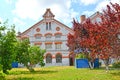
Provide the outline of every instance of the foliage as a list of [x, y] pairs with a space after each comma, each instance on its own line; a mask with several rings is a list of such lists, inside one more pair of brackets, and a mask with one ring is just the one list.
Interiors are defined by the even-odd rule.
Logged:
[[82, 53], [76, 55], [76, 59], [85, 59], [87, 57]]
[[30, 47], [29, 42], [29, 40], [27, 39], [22, 40], [24, 41], [18, 41], [16, 45], [16, 61], [19, 61], [17, 62], [22, 63], [23, 63], [26, 67], [29, 61], [29, 55], [28, 48]]
[[103, 68], [91, 70], [87, 68], [77, 69], [76, 68], [72, 66], [73, 67], [69, 66], [65, 66], [59, 67], [61, 66], [57, 67], [59, 66], [55, 67], [49, 67], [39, 68], [35, 68], [35, 72], [32, 72], [32, 73], [27, 70], [28, 69], [22, 68], [15, 68], [11, 70], [10, 69], [10, 74], [5, 77], [6, 79], [7, 80], [119, 80], [120, 78], [120, 70], [114, 69], [113, 68], [110, 72], [106, 73]]
[[41, 66], [44, 66], [45, 65], [43, 61], [44, 57], [43, 56], [45, 52], [46, 51], [37, 46], [30, 46], [29, 41], [29, 39], [25, 39], [20, 41], [19, 41], [16, 46], [16, 55], [17, 53], [16, 57], [16, 61], [20, 62], [18, 63], [23, 63], [29, 70], [30, 71], [34, 71], [33, 67], [36, 66], [34, 65], [40, 63]]
[[6, 21], [5, 23], [1, 24], [0, 29], [0, 62], [2, 66], [3, 73], [7, 73], [7, 70], [10, 70], [12, 68], [11, 64], [14, 58], [15, 54], [14, 55], [15, 47], [16, 40], [15, 29], [14, 31], [15, 26], [13, 24], [10, 29], [7, 29], [8, 26]]
[[43, 56], [46, 51], [41, 49], [39, 48], [41, 47], [36, 46], [32, 46], [28, 49], [29, 53], [29, 59], [30, 65], [28, 66], [32, 67], [36, 64], [38, 64], [38, 62], [41, 66], [42, 68], [45, 64], [43, 60], [44, 58], [44, 56]]
[[120, 68], [120, 61], [118, 62], [116, 62], [111, 65], [115, 68]]
[[98, 22], [92, 23], [91, 20], [89, 18], [84, 21], [84, 23], [80, 23], [75, 21], [74, 19], [73, 24], [73, 26], [74, 34], [69, 34], [68, 37], [67, 44], [70, 50], [73, 51], [77, 49], [82, 48], [84, 53], [86, 53], [86, 54], [90, 60], [96, 58], [96, 56], [104, 60], [106, 67], [107, 68], [109, 64], [108, 64], [110, 56], [111, 57], [115, 57], [120, 55], [120, 43], [118, 39], [118, 36], [116, 35], [120, 34], [120, 11], [119, 13], [120, 9], [119, 3], [118, 5], [117, 3], [113, 4], [111, 2], [111, 6], [109, 5], [107, 5], [107, 9], [103, 10], [103, 13], [101, 13], [101, 22], [97, 23]]

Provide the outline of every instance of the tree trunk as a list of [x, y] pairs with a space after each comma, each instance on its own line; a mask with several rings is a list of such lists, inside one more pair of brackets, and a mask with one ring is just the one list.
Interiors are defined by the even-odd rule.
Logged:
[[106, 59], [103, 60], [106, 68], [106, 72], [110, 71], [109, 70], [109, 59], [110, 58]]
[[32, 72], [34, 71], [33, 66], [31, 63], [30, 64], [26, 66], [29, 71]]
[[94, 63], [90, 61], [89, 60], [89, 65], [90, 69], [94, 69]]

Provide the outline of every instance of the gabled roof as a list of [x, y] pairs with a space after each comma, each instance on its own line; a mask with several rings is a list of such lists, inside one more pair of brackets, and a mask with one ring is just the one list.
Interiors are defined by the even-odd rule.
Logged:
[[69, 27], [59, 21], [55, 19], [54, 18], [55, 23], [61, 24], [62, 26], [63, 27], [64, 27], [71, 32], [73, 32], [72, 28]]
[[[21, 35], [23, 35], [28, 32], [30, 31], [30, 29], [34, 28], [38, 25], [42, 23], [44, 20], [42, 18], [42, 20], [38, 22], [32, 26], [28, 29], [21, 33]], [[62, 25], [61, 27], [63, 27], [73, 33], [73, 30], [64, 24], [59, 21], [55, 19], [52, 20], [57, 24]]]
[[101, 17], [102, 13], [101, 13], [97, 11], [98, 12], [96, 12], [88, 18], [93, 19], [96, 17]]
[[44, 18], [47, 17], [55, 17], [55, 16], [51, 11], [49, 7], [47, 10], [46, 8], [46, 11], [43, 16]]
[[86, 23], [84, 22], [89, 18], [91, 20], [92, 20], [98, 17], [102, 17], [100, 16], [103, 14], [98, 11], [96, 12], [89, 17], [85, 19], [82, 23]]
[[29, 28], [20, 34], [23, 35], [28, 32], [29, 32], [29, 30], [33, 28], [42, 23], [43, 19], [41, 20]]
[[70, 30], [68, 31], [73, 32], [73, 30], [64, 24], [59, 21], [55, 19], [54, 18], [55, 14], [54, 16], [53, 14], [50, 10], [49, 8], [47, 9], [46, 10], [46, 11], [43, 16], [45, 18], [43, 19], [32, 26], [28, 29], [21, 33], [21, 35], [23, 35], [29, 32], [30, 30], [30, 29], [34, 28], [38, 25], [42, 23], [46, 17], [51, 19], [57, 24], [61, 25], [61, 27], [65, 27], [65, 29]]

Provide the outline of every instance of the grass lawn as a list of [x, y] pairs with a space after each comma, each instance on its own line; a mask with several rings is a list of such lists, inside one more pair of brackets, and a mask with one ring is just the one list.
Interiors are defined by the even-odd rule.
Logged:
[[[76, 67], [65, 66], [61, 66], [63, 67], [49, 67], [39, 68], [35, 68], [36, 71], [31, 73], [25, 68], [15, 68], [11, 70], [9, 74], [5, 76], [5, 80], [120, 80], [120, 69], [112, 69], [108, 72], [104, 72], [106, 71], [103, 69], [97, 69], [91, 70], [86, 68], [78, 69], [74, 68]], [[0, 80], [2, 80], [1, 78]]]

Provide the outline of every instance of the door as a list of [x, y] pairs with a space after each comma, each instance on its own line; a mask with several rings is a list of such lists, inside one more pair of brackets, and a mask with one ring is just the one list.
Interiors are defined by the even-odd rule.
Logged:
[[72, 66], [74, 65], [74, 56], [75, 55], [71, 54], [69, 56], [69, 65]]

